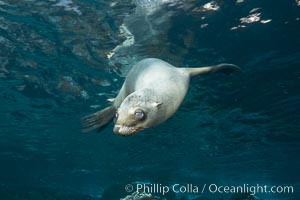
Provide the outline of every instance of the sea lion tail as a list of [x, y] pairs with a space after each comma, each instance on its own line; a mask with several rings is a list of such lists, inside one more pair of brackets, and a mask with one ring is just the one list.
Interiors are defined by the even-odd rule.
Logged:
[[116, 110], [117, 109], [113, 106], [111, 106], [104, 109], [87, 116], [82, 119], [83, 128], [82, 131], [84, 132], [88, 132], [92, 131], [96, 129], [100, 130], [112, 120], [115, 114]]
[[202, 74], [218, 72], [227, 73], [231, 73], [235, 72], [240, 71], [240, 68], [237, 66], [233, 64], [221, 63], [223, 64], [213, 65], [215, 66], [210, 66], [195, 68], [183, 68], [190, 76], [191, 77]]

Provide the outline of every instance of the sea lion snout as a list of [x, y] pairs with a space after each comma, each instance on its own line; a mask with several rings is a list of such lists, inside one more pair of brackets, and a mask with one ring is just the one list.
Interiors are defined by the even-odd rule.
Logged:
[[119, 135], [126, 136], [127, 136], [131, 135], [139, 131], [140, 129], [136, 127], [132, 126], [132, 127], [120, 125], [118, 124], [117, 123], [114, 127], [113, 131], [115, 131], [113, 132]]

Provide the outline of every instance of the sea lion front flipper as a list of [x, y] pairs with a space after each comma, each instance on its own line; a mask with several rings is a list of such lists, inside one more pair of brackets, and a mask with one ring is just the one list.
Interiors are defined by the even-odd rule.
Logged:
[[194, 68], [181, 68], [179, 69], [184, 69], [190, 76], [191, 77], [202, 74], [209, 73], [220, 72], [227, 73], [231, 73], [235, 72], [240, 71], [240, 68], [237, 66], [233, 64], [222, 63], [217, 65], [204, 67]]
[[115, 102], [115, 98], [108, 98], [107, 101], [111, 103], [114, 103]]
[[84, 132], [88, 132], [92, 131], [96, 129], [100, 129], [111, 121], [112, 121], [116, 111], [116, 108], [113, 106], [111, 106], [104, 109], [87, 116], [82, 119], [83, 128], [82, 131]]

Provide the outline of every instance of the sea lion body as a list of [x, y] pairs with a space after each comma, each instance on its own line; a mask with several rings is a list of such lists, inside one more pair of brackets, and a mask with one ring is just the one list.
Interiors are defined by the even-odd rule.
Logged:
[[155, 126], [163, 122], [174, 114], [178, 109], [187, 93], [189, 86], [190, 78], [195, 75], [218, 71], [233, 71], [238, 70], [237, 66], [230, 64], [222, 64], [214, 66], [197, 68], [178, 68], [162, 60], [154, 58], [147, 58], [137, 63], [129, 72], [123, 85], [112, 106], [97, 112], [84, 118], [85, 129], [88, 131], [100, 128], [111, 121], [115, 115], [116, 120], [114, 130], [115, 133], [123, 135], [131, 135], [141, 130]]

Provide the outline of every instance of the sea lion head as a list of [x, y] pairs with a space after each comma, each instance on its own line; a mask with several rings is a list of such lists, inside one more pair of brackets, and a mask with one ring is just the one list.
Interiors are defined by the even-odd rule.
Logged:
[[147, 92], [143, 91], [136, 91], [125, 98], [119, 108], [116, 112], [115, 121], [114, 132], [124, 136], [128, 136], [138, 132], [139, 131], [156, 125], [160, 118], [160, 108], [162, 103], [155, 101], [155, 97]]

